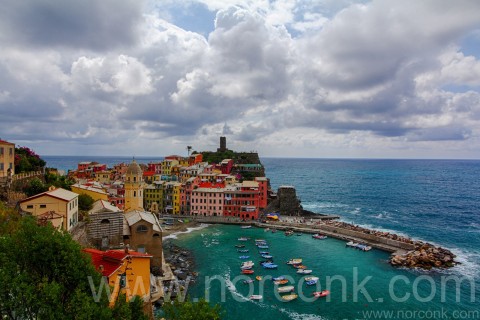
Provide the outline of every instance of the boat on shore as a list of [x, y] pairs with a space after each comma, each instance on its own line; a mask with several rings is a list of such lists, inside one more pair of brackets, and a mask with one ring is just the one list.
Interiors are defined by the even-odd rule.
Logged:
[[288, 294], [290, 295], [285, 295], [281, 297], [282, 301], [287, 302], [291, 301], [299, 297], [298, 296], [297, 294]]
[[313, 292], [313, 296], [317, 298], [322, 297], [324, 297], [330, 294], [330, 291], [328, 290], [325, 290], [321, 291]]

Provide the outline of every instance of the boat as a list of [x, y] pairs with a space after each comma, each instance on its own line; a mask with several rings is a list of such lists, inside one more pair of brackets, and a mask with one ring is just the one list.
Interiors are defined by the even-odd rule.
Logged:
[[298, 295], [296, 294], [288, 294], [290, 295], [285, 295], [281, 297], [282, 301], [286, 302], [294, 300], [294, 299], [298, 298]]
[[258, 245], [257, 247], [260, 249], [268, 249], [270, 248], [266, 245]]
[[251, 300], [260, 300], [264, 297], [261, 295], [252, 295], [248, 298]]
[[273, 260], [263, 260], [265, 261], [260, 261], [261, 266], [262, 265], [267, 264], [272, 264], [273, 262]]
[[309, 280], [311, 281], [306, 281], [306, 284], [310, 286], [313, 285], [314, 285], [319, 281], [317, 280]]
[[295, 233], [291, 230], [287, 230], [287, 232], [286, 230], [284, 234], [286, 235], [284, 236], [290, 236], [294, 234]]
[[355, 247], [359, 244], [352, 241], [350, 241], [346, 243], [346, 246], [349, 247]]
[[244, 267], [252, 267], [254, 266], [254, 262], [252, 261], [247, 261], [243, 262], [241, 266]]
[[330, 291], [328, 290], [325, 290], [321, 291], [313, 292], [313, 296], [318, 297], [316, 298], [323, 297], [324, 297], [330, 294]]
[[254, 280], [252, 279], [247, 279], [249, 280], [244, 280], [243, 282], [244, 284], [248, 284], [254, 282]]
[[269, 230], [271, 229], [267, 228], [263, 231], [266, 232], [271, 231]]
[[264, 254], [262, 254], [261, 257], [267, 259], [271, 259], [274, 257], [272, 255]]
[[266, 240], [264, 239], [255, 239], [256, 244], [258, 242], [266, 242]]
[[245, 255], [241, 256], [238, 257], [241, 259], [247, 259], [251, 256]]
[[309, 276], [311, 277], [305, 277], [305, 281], [318, 281], [319, 279], [320, 278], [313, 276]]
[[358, 244], [357, 243], [356, 248], [363, 251], [370, 251], [372, 248], [369, 246], [365, 244]]
[[278, 265], [271, 263], [264, 263], [266, 264], [262, 264], [263, 268], [268, 269], [274, 269], [278, 268]]
[[237, 248], [243, 248], [246, 246], [244, 245], [238, 244], [234, 246]]
[[247, 225], [245, 226], [241, 226], [241, 229], [248, 229], [252, 227], [251, 225]]
[[314, 234], [313, 236], [312, 234], [312, 238], [318, 239], [322, 240], [327, 239], [327, 236], [318, 234]]
[[304, 265], [298, 264], [293, 265], [294, 268], [299, 269], [304, 269], [308, 268]]
[[302, 233], [296, 233], [296, 236], [302, 236]]
[[277, 292], [281, 293], [292, 292], [294, 291], [294, 286], [290, 285], [291, 286], [287, 286], [279, 287], [277, 288]]
[[244, 269], [243, 271], [242, 269], [242, 274], [252, 274], [255, 272], [253, 270], [249, 269]]
[[276, 277], [272, 278], [272, 281], [276, 281], [285, 280], [285, 276], [278, 276], [280, 277]]
[[256, 276], [256, 280], [261, 281], [262, 280], [262, 276]]
[[297, 274], [310, 274], [314, 271], [307, 269], [309, 270], [305, 269], [298, 269], [297, 272]]
[[242, 253], [246, 253], [250, 251], [247, 249], [238, 249], [237, 252]]
[[246, 241], [249, 239], [245, 237], [241, 237], [236, 240], [241, 241]]
[[299, 258], [294, 258], [296, 259], [289, 259], [291, 260], [287, 261], [287, 264], [292, 265], [301, 264], [303, 260]]
[[260, 251], [260, 253], [259, 251], [260, 255], [267, 255], [270, 253], [267, 251]]
[[240, 267], [242, 271], [243, 270], [249, 270], [253, 268], [253, 266], [248, 265], [246, 266], [242, 266]]
[[275, 233], [278, 231], [276, 229], [271, 229], [273, 230], [270, 232]]
[[274, 281], [275, 286], [276, 285], [280, 285], [287, 284], [289, 281], [286, 279], [281, 279], [283, 280], [278, 280]]

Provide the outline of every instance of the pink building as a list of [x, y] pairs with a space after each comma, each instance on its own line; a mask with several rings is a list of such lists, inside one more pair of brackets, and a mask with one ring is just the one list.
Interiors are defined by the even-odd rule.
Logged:
[[203, 182], [198, 185], [198, 187], [193, 189], [192, 193], [191, 202], [191, 214], [195, 215], [208, 216], [222, 216], [224, 211], [224, 189], [225, 185], [222, 183]]

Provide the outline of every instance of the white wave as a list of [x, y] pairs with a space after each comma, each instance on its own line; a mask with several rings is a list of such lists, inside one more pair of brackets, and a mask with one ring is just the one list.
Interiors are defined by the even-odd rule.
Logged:
[[[170, 239], [177, 239], [179, 234], [187, 234], [196, 231], [201, 230], [210, 226], [209, 224], [203, 224], [203, 222], [200, 226], [196, 227], [190, 227], [185, 231], [181, 231], [175, 232], [171, 234], [164, 237], [163, 236], [163, 240]], [[203, 237], [203, 234], [202, 235]]]
[[383, 232], [386, 232], [400, 236], [412, 239], [413, 240], [417, 240], [424, 241], [419, 239], [415, 239], [410, 236], [409, 235], [399, 231], [385, 228], [368, 224], [359, 224], [355, 222], [351, 221], [347, 219], [341, 219], [341, 221], [354, 225], [367, 229], [372, 230]]
[[298, 320], [325, 320], [325, 318], [318, 315], [312, 314], [302, 314], [292, 311], [288, 310], [284, 308], [279, 308], [278, 310], [288, 315], [291, 319]]
[[456, 265], [452, 270], [463, 276], [479, 279], [480, 275], [480, 270], [478, 266], [480, 262], [480, 254], [477, 252], [471, 252], [467, 251], [457, 248], [450, 248], [449, 250], [457, 256], [455, 260], [461, 263]]

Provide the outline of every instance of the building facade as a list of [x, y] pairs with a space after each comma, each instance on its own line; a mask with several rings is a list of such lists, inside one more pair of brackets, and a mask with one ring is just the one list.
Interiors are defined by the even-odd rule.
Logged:
[[0, 177], [7, 177], [10, 173], [11, 175], [15, 174], [15, 144], [2, 140], [0, 140]]

